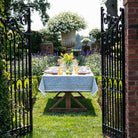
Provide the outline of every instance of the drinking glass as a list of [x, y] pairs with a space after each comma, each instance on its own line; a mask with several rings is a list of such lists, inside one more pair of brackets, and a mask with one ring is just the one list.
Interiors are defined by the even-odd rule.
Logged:
[[74, 70], [75, 68], [75, 74], [78, 74], [79, 70], [79, 67], [77, 66], [75, 66]]
[[60, 66], [58, 69], [58, 73], [59, 75], [63, 75], [63, 67]]

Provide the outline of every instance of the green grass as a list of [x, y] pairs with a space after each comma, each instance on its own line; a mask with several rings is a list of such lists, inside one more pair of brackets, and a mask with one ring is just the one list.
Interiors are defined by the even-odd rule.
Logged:
[[[97, 94], [95, 96], [91, 96], [90, 92], [82, 93], [85, 97], [85, 99], [79, 99], [79, 101], [89, 110], [86, 112], [82, 112], [66, 113], [50, 112], [48, 111], [51, 106], [58, 100], [53, 98], [55, 95], [55, 93], [46, 93], [46, 95], [43, 95], [43, 94], [39, 92], [37, 96], [36, 102], [34, 103], [33, 110], [33, 133], [25, 137], [28, 138], [103, 138], [102, 133], [102, 113], [99, 105], [97, 102], [98, 97]], [[64, 101], [58, 106], [64, 106], [65, 101]], [[75, 103], [75, 101], [72, 105], [72, 107], [77, 107]]]

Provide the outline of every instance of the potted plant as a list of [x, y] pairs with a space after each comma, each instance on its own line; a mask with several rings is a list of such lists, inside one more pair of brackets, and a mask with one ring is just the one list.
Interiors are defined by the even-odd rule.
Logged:
[[61, 45], [66, 47], [69, 48], [75, 46], [76, 42], [76, 38], [75, 35], [76, 31], [78, 31], [82, 29], [85, 29], [86, 27], [87, 26], [85, 21], [83, 17], [79, 16], [77, 13], [67, 12], [62, 12], [50, 19], [49, 20], [47, 26], [47, 30], [52, 33], [59, 33], [60, 31], [62, 39], [61, 44]]
[[92, 41], [88, 38], [83, 38], [85, 39], [81, 40], [81, 43], [85, 44], [87, 46], [88, 43]]
[[95, 39], [95, 41], [92, 45], [92, 49], [91, 47], [93, 53], [94, 49], [97, 51], [101, 50], [100, 49], [100, 43], [101, 33], [100, 29], [96, 28], [92, 29], [89, 33], [89, 35]]
[[88, 46], [88, 43], [92, 41], [88, 38], [85, 38], [81, 40], [81, 43], [85, 44], [83, 45], [82, 46], [82, 54], [85, 56], [90, 54], [90, 46]]
[[54, 51], [54, 47], [52, 42], [50, 41], [49, 40], [50, 36], [46, 31], [45, 29], [41, 29], [39, 32], [41, 33], [41, 41], [42, 41], [40, 45], [41, 50], [41, 54], [42, 56], [49, 55], [53, 55]]

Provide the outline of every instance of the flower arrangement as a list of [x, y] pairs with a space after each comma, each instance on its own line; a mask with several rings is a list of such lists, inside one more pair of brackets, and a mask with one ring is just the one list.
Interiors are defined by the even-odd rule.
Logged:
[[63, 56], [62, 61], [66, 63], [66, 65], [71, 65], [73, 62], [73, 57], [74, 59], [73, 54], [74, 53], [69, 54], [65, 53], [65, 54], [61, 56]]
[[61, 53], [62, 58], [59, 60], [58, 59], [58, 64], [59, 62], [60, 66], [64, 66], [64, 72], [65, 70], [66, 74], [70, 74], [71, 75], [73, 70], [73, 66], [77, 66], [78, 64], [77, 60], [75, 59], [74, 58], [73, 53], [67, 54], [69, 53], [65, 53], [64, 55]]
[[73, 58], [74, 58], [73, 53], [70, 54], [66, 53], [64, 55], [61, 53], [62, 58], [59, 60], [58, 59], [59, 64], [62, 64], [63, 61], [64, 65], [65, 63], [68, 68], [73, 62]]
[[67, 33], [71, 31], [69, 30], [74, 30], [79, 31], [81, 29], [85, 29], [86, 27], [87, 26], [85, 21], [83, 17], [79, 16], [77, 13], [67, 12], [62, 12], [64, 13], [59, 13], [59, 14], [50, 19], [49, 20], [47, 26], [48, 33], [49, 32], [56, 33], [60, 32], [63, 33]]

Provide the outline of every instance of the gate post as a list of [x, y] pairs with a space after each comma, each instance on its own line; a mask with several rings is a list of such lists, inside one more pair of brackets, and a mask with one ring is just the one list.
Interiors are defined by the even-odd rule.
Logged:
[[126, 54], [125, 53], [126, 59], [126, 71], [125, 75], [126, 81], [126, 128], [127, 138], [134, 138], [138, 136], [138, 0], [122, 0], [124, 1], [125, 13], [125, 46], [126, 46], [125, 50]]

